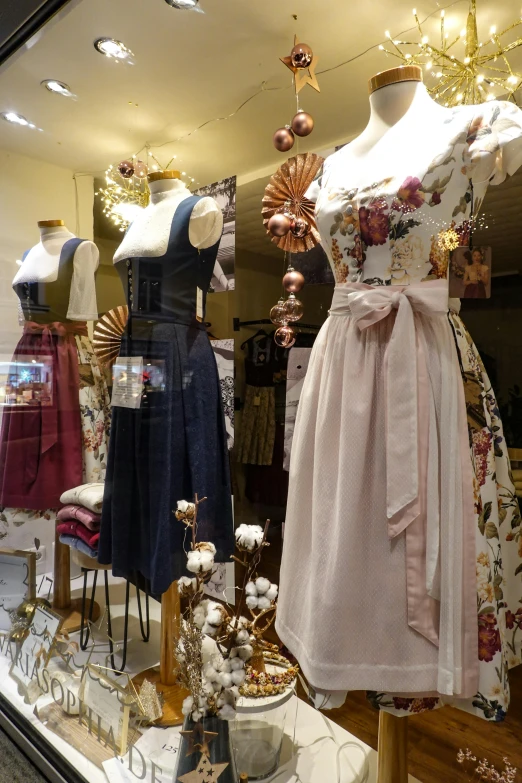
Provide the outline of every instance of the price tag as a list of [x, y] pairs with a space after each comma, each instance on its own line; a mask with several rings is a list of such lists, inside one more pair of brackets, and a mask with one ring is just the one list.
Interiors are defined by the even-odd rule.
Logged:
[[116, 406], [134, 409], [140, 408], [143, 389], [143, 357], [118, 357], [113, 368], [113, 388], [111, 404], [114, 408]]
[[197, 287], [196, 308], [196, 319], [200, 322], [202, 322], [204, 317], [203, 308], [203, 292], [201, 288]]
[[255, 407], [259, 407], [261, 402], [261, 400], [260, 396], [256, 396], [254, 397], [254, 401], [253, 403]]

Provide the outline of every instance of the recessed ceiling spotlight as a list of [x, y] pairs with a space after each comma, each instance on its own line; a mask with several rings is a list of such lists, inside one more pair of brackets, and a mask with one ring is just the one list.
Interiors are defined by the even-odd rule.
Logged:
[[97, 51], [102, 54], [117, 61], [125, 61], [132, 64], [133, 53], [121, 42], [111, 38], [98, 38], [94, 43], [94, 45]]
[[23, 116], [12, 111], [0, 113], [0, 116], [6, 121], [12, 124], [28, 127], [32, 129], [42, 130], [41, 128], [37, 128], [35, 124], [31, 123]]
[[185, 10], [196, 9], [199, 3], [199, 0], [164, 0], [168, 5], [174, 8]]
[[69, 98], [76, 99], [77, 97], [70, 89], [68, 85], [60, 81], [52, 79], [48, 79], [41, 82], [41, 86], [45, 87], [49, 91], [63, 96]]

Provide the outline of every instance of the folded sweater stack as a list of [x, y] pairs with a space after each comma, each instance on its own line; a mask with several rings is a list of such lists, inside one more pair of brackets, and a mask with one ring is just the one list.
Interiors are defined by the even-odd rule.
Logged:
[[517, 497], [522, 498], [522, 469], [516, 469], [512, 471], [515, 489], [515, 494], [516, 492]]
[[77, 549], [93, 559], [98, 559], [98, 547], [104, 484], [100, 482], [86, 484], [69, 490], [62, 494], [60, 500], [64, 505], [57, 514], [57, 531], [62, 543]]

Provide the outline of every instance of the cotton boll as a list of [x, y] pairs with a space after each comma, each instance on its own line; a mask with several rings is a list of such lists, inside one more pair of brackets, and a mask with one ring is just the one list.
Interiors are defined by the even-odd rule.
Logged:
[[204, 717], [203, 712], [203, 711], [196, 710], [192, 712], [192, 720], [196, 723], [197, 723]]
[[207, 622], [205, 622], [202, 628], [202, 633], [207, 635], [211, 637], [215, 636], [219, 630], [216, 626], [212, 625]]
[[202, 689], [203, 687], [203, 692], [209, 697], [215, 696], [214, 695], [215, 691], [212, 683], [208, 681], [203, 684]]
[[237, 658], [238, 654], [238, 648], [232, 648], [230, 651], [229, 658], [232, 659], [233, 659]]
[[223, 720], [230, 721], [234, 720], [236, 716], [236, 711], [232, 706], [227, 704], [222, 707], [218, 712], [218, 716]]
[[179, 500], [181, 501], [177, 501], [177, 509], [182, 513], [186, 513], [189, 507], [189, 503], [185, 500]]
[[222, 625], [222, 613], [217, 609], [211, 609], [207, 612], [207, 616], [206, 618], [207, 622], [213, 625], [218, 626]]
[[258, 608], [262, 610], [264, 610], [269, 609], [272, 603], [269, 598], [266, 597], [266, 595], [263, 595], [258, 598]]
[[231, 673], [232, 683], [237, 686], [242, 685], [245, 680], [246, 676], [246, 672], [242, 669], [240, 670], [236, 670]]
[[246, 599], [246, 604], [248, 608], [253, 610], [254, 609], [258, 607], [258, 598], [257, 596], [249, 595]]
[[235, 638], [235, 642], [239, 645], [241, 645], [245, 644], [249, 642], [250, 636], [249, 632], [246, 630], [242, 630], [237, 633], [237, 634]]
[[232, 675], [228, 673], [224, 672], [219, 675], [219, 681], [223, 686], [225, 688], [229, 688], [232, 684]]
[[195, 625], [201, 630], [205, 624], [206, 618], [206, 612], [207, 610], [206, 601], [204, 601], [194, 608], [193, 618]]
[[244, 646], [239, 648], [238, 650], [238, 654], [240, 658], [244, 661], [248, 661], [253, 655], [253, 647], [250, 645], [246, 645]]
[[264, 595], [270, 588], [271, 584], [267, 578], [263, 577], [259, 577], [255, 583], [256, 588], [259, 595]]
[[254, 551], [261, 543], [263, 539], [263, 531], [261, 527], [257, 525], [248, 525], [242, 524], [236, 529], [235, 534], [236, 541], [238, 546], [249, 551]]
[[226, 673], [230, 673], [232, 670], [232, 664], [230, 660], [229, 659], [225, 659], [223, 663], [221, 671]]
[[256, 586], [254, 582], [250, 581], [251, 582], [248, 582], [245, 589], [246, 595], [251, 596], [257, 596], [257, 590]]
[[269, 589], [266, 593], [265, 596], [272, 602], [277, 598], [278, 590], [278, 585], [274, 584], [271, 584]]
[[210, 664], [207, 664], [203, 670], [203, 675], [206, 680], [211, 682], [216, 681], [218, 677], [218, 673], [214, 667]]
[[193, 550], [188, 553], [187, 560], [187, 570], [193, 573], [207, 573], [212, 570], [214, 563], [214, 555], [211, 551], [205, 550]]
[[182, 708], [182, 713], [186, 716], [190, 714], [193, 708], [194, 702], [193, 698], [194, 697], [190, 696], [183, 701]]
[[231, 667], [231, 671], [239, 670], [244, 668], [244, 661], [237, 657], [230, 660]]

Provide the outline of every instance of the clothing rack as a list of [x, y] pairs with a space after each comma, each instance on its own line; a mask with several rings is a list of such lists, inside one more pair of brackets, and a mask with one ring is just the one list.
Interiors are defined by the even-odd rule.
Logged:
[[[242, 321], [238, 318], [233, 318], [233, 327], [234, 331], [240, 331], [240, 327], [244, 327], [262, 325], [275, 325], [268, 318], [256, 320]], [[321, 325], [303, 323], [299, 322], [293, 322], [292, 326], [296, 328], [304, 328], [319, 331]]]

